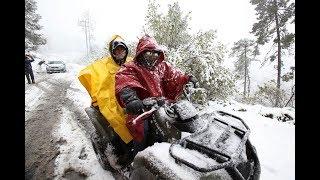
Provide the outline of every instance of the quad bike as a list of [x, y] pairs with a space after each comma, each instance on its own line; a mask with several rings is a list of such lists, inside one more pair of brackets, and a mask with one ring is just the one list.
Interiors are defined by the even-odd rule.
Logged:
[[[249, 140], [250, 129], [242, 119], [231, 114], [222, 111], [200, 114], [189, 100], [180, 100], [176, 102], [170, 102], [164, 98], [154, 97], [142, 100], [147, 110], [129, 123], [143, 123], [146, 119], [153, 125], [156, 135], [161, 137], [162, 141], [155, 144], [138, 153], [135, 157], [128, 158], [124, 166], [131, 167], [126, 169], [127, 174], [125, 176], [125, 168], [119, 168], [116, 172], [110, 162], [110, 151], [108, 151], [112, 145], [112, 139], [116, 135], [103, 117], [98, 117], [99, 113], [95, 112], [94, 108], [86, 108], [86, 111], [94, 125], [96, 132], [92, 139], [92, 144], [98, 159], [103, 168], [122, 175], [123, 179], [217, 179], [244, 180], [257, 180], [260, 176], [260, 163], [255, 149]], [[186, 92], [185, 97], [190, 97]]]

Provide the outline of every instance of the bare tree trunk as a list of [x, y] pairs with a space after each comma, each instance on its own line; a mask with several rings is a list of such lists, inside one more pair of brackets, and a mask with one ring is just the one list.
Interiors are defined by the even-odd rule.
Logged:
[[295, 94], [294, 86], [295, 87], [294, 85], [292, 88], [292, 94], [285, 106], [286, 107], [292, 99]]
[[87, 21], [86, 18], [84, 22], [85, 26], [84, 24], [85, 28], [84, 26], [85, 30], [86, 44], [86, 48], [87, 56], [88, 58], [88, 33], [87, 35], [88, 31]]
[[82, 17], [80, 21], [79, 20], [78, 25], [82, 27], [85, 33], [86, 43], [86, 55], [88, 59], [89, 55], [89, 49], [91, 45], [89, 44], [91, 43], [90, 40], [90, 34], [91, 36], [90, 30], [91, 24], [89, 18], [89, 13], [87, 12], [85, 12]]
[[276, 97], [276, 101], [275, 106], [278, 107], [279, 105], [280, 95], [280, 91], [281, 75], [281, 48], [280, 35], [279, 24], [278, 13], [277, 13], [278, 11], [277, 4], [276, 0], [274, 2], [276, 8], [275, 15], [276, 26], [277, 34], [277, 41], [278, 49], [277, 53], [278, 61], [277, 71], [278, 69], [277, 80], [277, 85], [278, 93]]
[[248, 73], [248, 85], [247, 89], [248, 89], [247, 97], [249, 97], [250, 93], [250, 77]]
[[243, 98], [247, 97], [246, 96], [246, 92], [247, 82], [247, 64], [246, 49], [247, 48], [245, 45], [245, 73], [244, 78], [245, 76], [244, 87]]
[[[90, 54], [92, 50], [91, 47], [91, 37], [90, 26], [88, 29], [88, 48], [89, 54]], [[88, 21], [88, 24], [90, 24], [90, 21]]]
[[288, 101], [285, 106], [286, 107], [288, 105], [295, 93], [293, 93]]

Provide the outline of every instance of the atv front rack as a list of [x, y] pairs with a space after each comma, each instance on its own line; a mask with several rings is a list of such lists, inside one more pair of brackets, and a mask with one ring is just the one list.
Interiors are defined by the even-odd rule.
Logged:
[[[244, 128], [237, 126], [231, 124], [216, 117], [214, 117], [211, 124], [209, 122], [205, 128], [171, 144], [169, 151], [170, 155], [174, 158], [177, 163], [181, 163], [197, 171], [206, 173], [214, 171], [220, 169], [226, 169], [229, 174], [236, 178], [235, 179], [246, 180], [236, 167], [241, 163], [245, 161], [241, 156], [246, 145], [250, 132], [249, 128], [244, 121], [240, 118], [230, 114], [222, 111], [218, 111], [219, 114], [223, 116], [228, 116], [240, 121]], [[181, 146], [188, 149], [197, 151], [215, 160], [218, 164], [211, 164], [206, 167], [199, 167], [193, 163], [179, 157], [173, 153], [173, 148], [176, 146]], [[231, 133], [239, 139], [238, 145], [233, 152], [227, 151], [219, 145], [226, 142], [230, 136]], [[214, 130], [212, 123], [219, 124], [224, 125], [219, 127], [221, 132], [218, 137], [214, 137], [215, 135], [212, 131]], [[203, 138], [205, 133], [207, 135], [211, 133], [211, 136], [205, 136], [210, 138], [207, 142], [200, 144], [199, 139]], [[212, 143], [207, 143], [212, 141], [212, 138], [216, 140]], [[224, 127], [224, 129], [220, 128]]]

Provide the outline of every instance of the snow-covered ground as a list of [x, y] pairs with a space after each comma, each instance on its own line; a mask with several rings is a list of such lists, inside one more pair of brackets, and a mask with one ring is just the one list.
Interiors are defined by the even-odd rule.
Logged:
[[[222, 110], [235, 115], [243, 119], [248, 125], [251, 131], [250, 137], [249, 137], [252, 143], [256, 148], [261, 165], [261, 180], [291, 180], [295, 179], [295, 125], [292, 124], [295, 120], [295, 110], [291, 108], [271, 108], [258, 105], [247, 105], [232, 101], [226, 104], [215, 102], [210, 102], [208, 107], [203, 111], [209, 112], [215, 110]], [[279, 117], [283, 117], [285, 113], [294, 118], [293, 121], [281, 122], [276, 119]], [[274, 114], [273, 119], [263, 116], [267, 114]]]
[[[66, 170], [71, 169], [81, 174], [85, 174], [88, 180], [89, 179], [95, 180], [100, 179], [114, 179], [110, 172], [103, 170], [96, 158], [90, 141], [86, 135], [84, 130], [80, 123], [75, 119], [73, 117], [70, 111], [66, 108], [62, 109], [63, 113], [59, 127], [54, 131], [54, 136], [64, 142], [60, 146], [60, 153], [56, 159], [56, 167], [55, 171], [56, 179], [63, 179]], [[67, 91], [66, 97], [74, 102], [75, 107], [76, 107], [85, 115], [84, 108], [90, 105], [90, 98], [87, 94], [85, 89], [80, 83], [77, 78], [77, 75], [83, 66], [67, 63], [67, 68], [68, 66], [70, 71], [76, 76], [70, 77], [74, 79]]]
[[[209, 106], [201, 112], [203, 113], [218, 110], [222, 110], [233, 114], [243, 119], [251, 129], [250, 139], [256, 148], [260, 159], [262, 171], [261, 176], [261, 180], [267, 180], [271, 179], [276, 180], [291, 180], [295, 178], [295, 126], [291, 123], [287, 123], [294, 121], [282, 122], [278, 121], [276, 117], [282, 117], [284, 113], [288, 114], [294, 118], [295, 110], [290, 108], [270, 108], [259, 105], [250, 106], [233, 101], [227, 103], [209, 102]], [[79, 147], [74, 149], [82, 150], [81, 149], [84, 143], [90, 143], [85, 138], [81, 130], [76, 131], [77, 135], [69, 128], [70, 133], [67, 132], [67, 128], [62, 130], [66, 135], [69, 134], [73, 136], [64, 136], [70, 139], [73, 144], [65, 145], [65, 147], [74, 147], [78, 145]], [[72, 97], [80, 108], [89, 105], [88, 95], [77, 79], [75, 79], [74, 88], [77, 88], [81, 90], [76, 94], [69, 94], [71, 99]], [[102, 172], [101, 171], [97, 164], [93, 164], [86, 169], [93, 174]], [[272, 114], [274, 115], [273, 119], [263, 116], [267, 114]], [[74, 159], [78, 159], [79, 152], [74, 152]], [[69, 121], [63, 120], [63, 122], [72, 125], [72, 119], [68, 120]], [[96, 158], [93, 154], [87, 159]], [[87, 144], [86, 148], [91, 148], [91, 146]], [[57, 161], [62, 160], [59, 157]], [[60, 127], [68, 127], [66, 125]], [[82, 141], [75, 139], [82, 139]], [[158, 145], [159, 148], [163, 147]], [[75, 143], [80, 142], [82, 143]]]
[[[226, 103], [214, 102], [209, 102], [208, 106], [201, 111], [201, 113], [210, 112], [218, 110], [225, 111], [240, 117], [247, 123], [251, 130], [250, 139], [257, 150], [261, 165], [261, 180], [291, 180], [295, 179], [295, 125], [293, 124], [295, 119], [295, 110], [291, 108], [270, 108], [259, 105], [247, 105], [239, 103], [235, 101], [230, 101]], [[78, 120], [73, 118], [70, 110], [62, 108], [62, 114], [58, 128], [54, 130], [54, 136], [61, 140], [60, 147], [60, 153], [57, 157], [55, 162], [56, 166], [55, 173], [57, 179], [63, 179], [63, 174], [68, 168], [86, 174], [88, 179], [113, 179], [111, 173], [102, 169], [99, 164], [93, 151], [92, 146], [81, 125]], [[74, 79], [67, 92], [67, 98], [73, 101], [74, 105], [85, 116], [84, 108], [90, 105], [90, 98], [83, 86], [78, 82], [77, 75], [82, 66], [75, 64], [67, 63], [69, 77], [63, 77]], [[37, 99], [43, 91], [39, 88], [30, 86], [26, 90], [25, 96], [26, 100], [26, 110], [32, 111], [33, 104], [37, 104]], [[277, 120], [278, 117], [282, 118], [286, 114], [293, 117], [293, 121], [281, 122]], [[167, 146], [158, 144], [154, 147], [158, 148], [160, 153]], [[44, 73], [44, 69], [40, 67], [36, 73]], [[58, 76], [65, 76], [62, 74], [54, 74], [58, 79]], [[272, 118], [266, 116], [273, 114]]]

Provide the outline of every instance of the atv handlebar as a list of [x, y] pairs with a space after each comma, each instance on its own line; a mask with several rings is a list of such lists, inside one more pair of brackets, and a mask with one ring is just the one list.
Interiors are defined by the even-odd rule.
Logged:
[[151, 114], [160, 108], [160, 107], [169, 102], [170, 104], [170, 100], [168, 100], [164, 97], [151, 97], [144, 99], [142, 102], [145, 107], [145, 111], [141, 114], [136, 117], [132, 122], [134, 124], [140, 123], [145, 119], [151, 115], [153, 115]]
[[132, 121], [133, 125], [134, 125], [141, 122], [146, 118], [150, 116], [153, 112], [157, 110], [159, 108], [154, 107], [153, 106], [150, 110], [145, 112], [141, 114]]
[[[134, 125], [141, 122], [148, 117], [154, 112], [160, 108], [160, 107], [169, 102], [169, 103], [172, 102], [164, 97], [148, 97], [142, 101], [146, 109], [148, 109], [148, 110], [137, 116], [132, 122]], [[191, 102], [191, 91], [194, 86], [192, 83], [188, 83], [184, 86], [183, 91], [183, 93], [186, 98]]]

